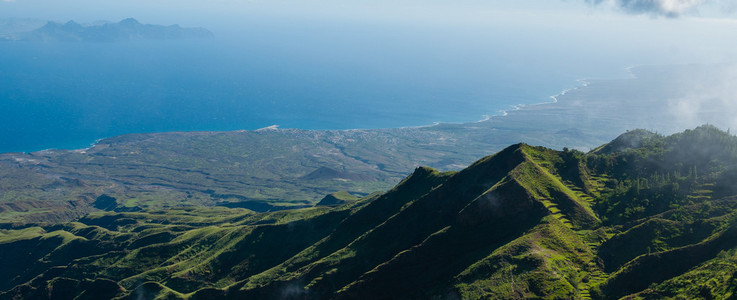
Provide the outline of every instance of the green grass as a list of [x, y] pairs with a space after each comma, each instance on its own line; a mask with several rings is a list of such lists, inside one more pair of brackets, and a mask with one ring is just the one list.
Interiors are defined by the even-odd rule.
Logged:
[[578, 295], [577, 288], [580, 281], [581, 266], [582, 262], [593, 257], [586, 247], [579, 241], [574, 233], [554, 218], [548, 217], [545, 221], [526, 234], [497, 249], [489, 256], [471, 265], [455, 278], [455, 288], [464, 299], [506, 298], [511, 297], [553, 299], [574, 298]]
[[[190, 197], [178, 204], [169, 201], [173, 194], [187, 197], [187, 192], [160, 187], [152, 191], [119, 189], [109, 193], [123, 206], [144, 208], [138, 212], [90, 211], [73, 222], [4, 225], [0, 231], [0, 262], [5, 268], [0, 277], [0, 298], [82, 295], [111, 291], [111, 297], [186, 298], [279, 298], [287, 290], [301, 296], [316, 298], [430, 298], [434, 297], [576, 299], [633, 297], [645, 299], [674, 298], [724, 298], [733, 296], [737, 242], [737, 192], [730, 190], [734, 178], [729, 168], [737, 159], [733, 151], [714, 152], [705, 165], [687, 166], [678, 147], [689, 148], [685, 140], [695, 139], [704, 144], [704, 136], [729, 144], [731, 139], [705, 128], [672, 137], [653, 136], [646, 146], [607, 153], [608, 146], [589, 154], [573, 151], [557, 151], [517, 143], [458, 172], [444, 172], [421, 166], [389, 191], [363, 197], [349, 189], [326, 191], [344, 204], [299, 208], [303, 202], [287, 199], [278, 205], [292, 209], [259, 213], [245, 209], [200, 205]], [[10, 215], [50, 209], [26, 198]], [[171, 154], [165, 163], [174, 166], [186, 163], [186, 158]], [[206, 174], [190, 172], [181, 178], [187, 183]], [[228, 141], [227, 137], [206, 134], [202, 139]], [[101, 154], [97, 159], [116, 164], [116, 160]], [[230, 155], [258, 155], [225, 151], [223, 161]], [[241, 194], [233, 193], [221, 197], [238, 200]], [[49, 179], [47, 185], [70, 184]], [[204, 194], [215, 195], [225, 190], [214, 189]], [[47, 187], [30, 182], [28, 189]], [[269, 170], [258, 170], [260, 176], [269, 176]], [[129, 158], [146, 160], [134, 152]], [[82, 159], [73, 155], [58, 159]], [[680, 166], [692, 174], [679, 173]]]
[[0, 230], [0, 243], [10, 243], [22, 240], [32, 239], [40, 236], [46, 233], [44, 229], [40, 227], [31, 227], [18, 230]]

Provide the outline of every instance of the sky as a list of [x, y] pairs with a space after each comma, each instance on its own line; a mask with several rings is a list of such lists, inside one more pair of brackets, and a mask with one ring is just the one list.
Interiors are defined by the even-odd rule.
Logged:
[[[550, 77], [578, 74], [579, 78], [606, 78], [627, 76], [626, 67], [644, 65], [736, 63], [737, 53], [737, 0], [459, 0], [215, 0], [205, 1], [183, 0], [0, 0], [0, 18], [28, 18], [64, 22], [72, 20], [82, 23], [101, 21], [117, 21], [132, 17], [144, 23], [208, 28], [219, 37], [231, 40], [234, 47], [248, 52], [255, 46], [280, 58], [297, 57], [298, 62], [330, 67], [360, 68], [367, 74], [387, 75], [387, 70], [375, 70], [371, 55], [392, 55], [398, 63], [396, 76], [431, 76], [422, 72], [423, 64], [430, 62], [441, 67], [447, 65], [448, 74], [432, 74], [438, 82], [454, 78], [454, 72], [484, 75], [489, 68], [497, 68], [505, 72], [550, 72]], [[706, 98], [689, 95], [673, 100], [674, 108], [685, 113], [697, 110], [716, 97], [724, 104], [737, 103], [737, 88], [732, 83], [733, 74], [725, 74], [719, 92]], [[555, 86], [555, 92], [572, 86]], [[737, 113], [737, 107], [730, 105], [729, 110]], [[283, 73], [290, 73], [286, 64]], [[466, 75], [457, 78], [473, 78]]]
[[[82, 23], [101, 21], [116, 21], [132, 17], [143, 23], [205, 27], [219, 36], [246, 43], [254, 36], [289, 39], [295, 42], [275, 41], [285, 47], [296, 47], [297, 40], [303, 43], [334, 37], [336, 42], [325, 41], [326, 47], [339, 46], [340, 39], [353, 34], [370, 36], [391, 44], [393, 39], [433, 39], [452, 55], [492, 48], [510, 54], [505, 59], [513, 62], [551, 64], [552, 59], [573, 62], [580, 59], [581, 66], [595, 60], [599, 65], [595, 71], [581, 70], [581, 77], [607, 77], [629, 66], [653, 64], [680, 64], [733, 62], [737, 54], [737, 0], [528, 0], [524, 1], [496, 0], [310, 0], [216, 0], [206, 1], [184, 0], [64, 0], [0, 0], [0, 18], [29, 18], [62, 22], [72, 20]], [[607, 73], [606, 68], [615, 69]]]
[[480, 0], [443, 1], [439, 0], [400, 0], [396, 1], [380, 0], [367, 0], [349, 1], [327, 0], [304, 1], [292, 0], [218, 0], [205, 1], [185, 0], [161, 0], [157, 1], [137, 0], [120, 1], [114, 0], [67, 0], [63, 1], [51, 0], [0, 0], [0, 17], [27, 17], [45, 19], [73, 19], [83, 21], [95, 21], [99, 18], [108, 19], [122, 19], [133, 15], [152, 21], [211, 22], [218, 19], [227, 19], [259, 14], [291, 16], [307, 15], [327, 17], [374, 18], [400, 18], [409, 20], [428, 17], [449, 19], [465, 17], [471, 12], [480, 13], [491, 11], [520, 11], [540, 13], [562, 12], [560, 13], [608, 15], [624, 14], [671, 18], [684, 17], [723, 17], [732, 18], [737, 6], [737, 1], [733, 0], [533, 0], [522, 1]]
[[[737, 40], [734, 34], [737, 22], [737, 0], [528, 0], [524, 1], [476, 0], [360, 0], [350, 1], [328, 0], [301, 1], [295, 0], [219, 0], [204, 1], [184, 0], [64, 0], [0, 0], [0, 18], [30, 18], [65, 22], [71, 19], [81, 23], [100, 21], [116, 21], [132, 17], [144, 23], [205, 27], [223, 35], [231, 34], [235, 36], [263, 27], [274, 30], [303, 22], [323, 22], [338, 26], [345, 23], [375, 23], [391, 27], [426, 28], [440, 33], [469, 31], [493, 33], [497, 37], [511, 31], [519, 45], [531, 40], [562, 39], [571, 44], [570, 48], [593, 47], [586, 44], [596, 43], [604, 45], [603, 55], [610, 55], [608, 50], [652, 57], [653, 63], [690, 62], [709, 62], [727, 60], [736, 54], [734, 50]], [[632, 64], [642, 64], [644, 60], [631, 59]]]

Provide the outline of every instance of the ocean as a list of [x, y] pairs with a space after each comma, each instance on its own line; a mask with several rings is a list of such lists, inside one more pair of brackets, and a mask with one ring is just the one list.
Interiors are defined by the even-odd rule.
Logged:
[[[51, 148], [64, 149], [86, 148], [97, 139], [121, 134], [150, 132], [251, 130], [274, 125], [284, 128], [323, 129], [384, 128], [427, 125], [439, 122], [473, 122], [518, 106], [550, 101], [552, 96], [581, 84], [575, 80], [597, 73], [599, 67], [576, 65], [570, 62], [544, 63], [554, 59], [532, 52], [522, 55], [517, 48], [498, 47], [493, 41], [477, 41], [473, 36], [459, 37], [400, 33], [381, 30], [344, 29], [326, 33], [318, 28], [297, 30], [290, 28], [281, 32], [246, 32], [247, 36], [195, 40], [100, 43], [38, 42], [0, 42], [0, 152], [28, 152]], [[623, 65], [607, 69], [607, 76], [624, 74]], [[528, 61], [533, 55], [540, 61]]]

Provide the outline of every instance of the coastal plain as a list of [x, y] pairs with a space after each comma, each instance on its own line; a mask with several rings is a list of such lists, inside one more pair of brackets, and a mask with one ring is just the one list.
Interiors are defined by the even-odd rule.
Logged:
[[[706, 125], [668, 136], [641, 130], [631, 130], [587, 153], [569, 149], [561, 151], [519, 143], [478, 160], [462, 170], [444, 172], [420, 166], [389, 191], [359, 198], [344, 192], [332, 193], [314, 207], [258, 213], [239, 208], [205, 207], [146, 209], [139, 211], [96, 211], [72, 222], [33, 223], [0, 230], [0, 299], [521, 299], [733, 299], [737, 272], [737, 188], [737, 137], [715, 127]], [[114, 209], [115, 199], [105, 195], [93, 203], [100, 209]]]
[[[587, 80], [586, 84], [557, 96], [549, 103], [521, 107], [479, 122], [385, 129], [323, 130], [284, 129], [272, 127], [251, 131], [211, 132], [185, 132], [130, 134], [102, 139], [86, 150], [49, 150], [27, 153], [0, 153], [0, 221], [7, 227], [30, 222], [56, 222], [73, 220], [99, 209], [121, 211], [201, 206], [221, 206], [259, 211], [268, 211], [312, 206], [328, 194], [344, 190], [355, 196], [364, 196], [391, 188], [418, 166], [428, 166], [442, 171], [462, 169], [479, 157], [492, 154], [511, 144], [522, 142], [557, 149], [565, 147], [586, 151], [609, 141], [625, 130], [643, 128], [662, 133], [671, 133], [709, 122], [721, 128], [729, 128], [730, 110], [725, 103], [709, 103], [709, 97], [693, 99], [693, 87], [715, 91], [720, 89], [719, 75], [732, 69], [732, 65], [708, 66], [688, 66], [640, 67], [633, 69], [631, 78], [604, 80]], [[681, 109], [684, 105], [696, 108], [688, 111]], [[728, 120], [719, 123], [712, 120]]]

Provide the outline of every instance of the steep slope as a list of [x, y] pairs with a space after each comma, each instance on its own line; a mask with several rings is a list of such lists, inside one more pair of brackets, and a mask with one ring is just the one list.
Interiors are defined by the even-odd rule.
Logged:
[[458, 172], [442, 172], [422, 166], [388, 192], [355, 199], [345, 192], [326, 197], [330, 205], [257, 214], [244, 209], [200, 208], [93, 213], [73, 223], [20, 225], [0, 230], [0, 264], [4, 271], [0, 276], [0, 298], [85, 298], [108, 293], [103, 297], [219, 299], [265, 298], [272, 299], [381, 299], [472, 298], [615, 299], [628, 296], [646, 299], [665, 297], [730, 297], [734, 290], [737, 243], [737, 195], [733, 192], [737, 165], [737, 138], [707, 125], [668, 137], [635, 130], [587, 154], [573, 150], [558, 151], [521, 144], [513, 145]]

